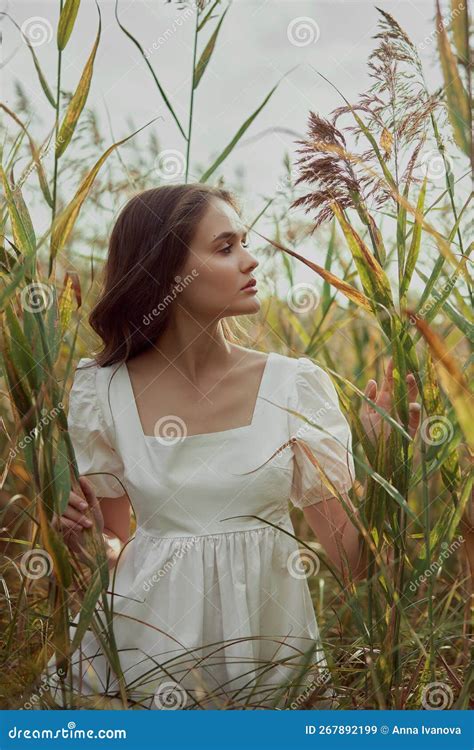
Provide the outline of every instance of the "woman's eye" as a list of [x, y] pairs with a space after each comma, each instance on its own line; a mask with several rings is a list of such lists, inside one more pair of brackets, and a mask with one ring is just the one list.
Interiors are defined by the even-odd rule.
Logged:
[[[230, 254], [226, 252], [232, 250], [232, 245], [227, 245], [219, 251], [225, 254]], [[245, 248], [245, 249], [249, 247], [249, 242], [248, 240], [244, 242], [244, 241], [241, 242], [241, 246]]]

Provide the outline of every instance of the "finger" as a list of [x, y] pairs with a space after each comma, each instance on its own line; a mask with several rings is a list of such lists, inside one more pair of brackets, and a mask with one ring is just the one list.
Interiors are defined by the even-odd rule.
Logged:
[[71, 491], [68, 502], [68, 505], [71, 505], [79, 510], [83, 510], [88, 508], [88, 504], [86, 500], [81, 496], [76, 493]]
[[69, 519], [85, 527], [89, 527], [92, 526], [92, 522], [90, 518], [87, 518], [85, 514], [69, 506], [67, 506], [61, 518]]
[[81, 486], [84, 485], [84, 492], [87, 498], [89, 504], [92, 511], [92, 515], [99, 527], [103, 527], [104, 523], [102, 508], [94, 489], [91, 484], [86, 477], [82, 476], [80, 478], [81, 482]]
[[393, 358], [391, 357], [388, 362], [386, 370], [382, 384], [380, 392], [380, 396], [382, 397], [387, 394], [392, 394], [393, 388]]
[[406, 380], [408, 392], [408, 402], [415, 402], [417, 398], [418, 394], [418, 387], [414, 374], [410, 373], [406, 376]]
[[421, 415], [421, 405], [415, 402], [409, 404], [409, 409], [408, 430], [410, 437], [414, 437], [418, 429], [420, 421]]
[[94, 506], [98, 501], [93, 487], [89, 480], [84, 476], [80, 476], [79, 481], [84, 494], [86, 500], [90, 506]]
[[[372, 401], [376, 401], [377, 391], [377, 383], [374, 379], [370, 379], [367, 384], [364, 393], [364, 395]], [[366, 401], [364, 401], [364, 407], [367, 411], [372, 408], [370, 404]]]
[[73, 535], [81, 535], [84, 530], [82, 526], [74, 521], [70, 519], [66, 518], [62, 516], [60, 519], [60, 525], [62, 534], [66, 537]]

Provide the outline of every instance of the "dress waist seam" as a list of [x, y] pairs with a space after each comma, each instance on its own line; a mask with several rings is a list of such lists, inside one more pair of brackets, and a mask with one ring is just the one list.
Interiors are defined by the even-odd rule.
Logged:
[[294, 534], [294, 529], [289, 526], [289, 525], [276, 528], [270, 525], [261, 525], [256, 527], [250, 527], [245, 529], [233, 530], [222, 532], [203, 534], [192, 534], [177, 536], [165, 536], [153, 533], [140, 526], [136, 526], [135, 534], [141, 534], [157, 540], [190, 540], [204, 538], [220, 538], [230, 535], [245, 534], [251, 531], [259, 531], [270, 530], [277, 531], [284, 530]]

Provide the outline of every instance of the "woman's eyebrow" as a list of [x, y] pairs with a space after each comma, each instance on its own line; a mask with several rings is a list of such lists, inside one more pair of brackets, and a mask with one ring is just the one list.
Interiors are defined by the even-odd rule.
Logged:
[[[235, 237], [239, 234], [236, 232], [231, 231], [227, 231], [221, 233], [212, 240], [212, 244], [213, 244], [224, 239], [236, 238]], [[247, 235], [247, 231], [243, 230], [240, 234], [242, 238], [246, 237]]]

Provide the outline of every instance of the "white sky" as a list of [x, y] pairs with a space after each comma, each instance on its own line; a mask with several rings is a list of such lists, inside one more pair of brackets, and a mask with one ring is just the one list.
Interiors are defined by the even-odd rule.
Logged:
[[[308, 62], [320, 71], [353, 103], [370, 85], [366, 59], [374, 47], [379, 15], [374, 2], [295, 0], [234, 0], [223, 22], [214, 55], [196, 91], [190, 172], [197, 180], [284, 73], [298, 65], [281, 83], [240, 143], [221, 168], [229, 182], [235, 182], [240, 170], [245, 174], [245, 204], [251, 219], [264, 204], [264, 198], [273, 195], [282, 175], [282, 160], [285, 150], [295, 151], [294, 139], [305, 135], [309, 109], [326, 117], [343, 103], [335, 90], [308, 67]], [[131, 133], [126, 119], [132, 116], [136, 129], [161, 114], [163, 118], [134, 138], [147, 144], [149, 131], [154, 127], [161, 149], [175, 149], [185, 154], [185, 143], [163, 101], [138, 50], [119, 28], [114, 15], [115, 1], [101, 0], [102, 32], [88, 104], [100, 114], [102, 131], [110, 143]], [[119, 0], [119, 18], [144, 47], [152, 51], [150, 60], [183, 126], [187, 130], [194, 18], [179, 10], [175, 2], [166, 4], [161, 0]], [[19, 79], [43, 121], [40, 128], [33, 122], [32, 133], [42, 141], [53, 121], [53, 111], [39, 87], [30, 54], [19, 33], [6, 18], [3, 22], [3, 67], [2, 98], [13, 107], [13, 82]], [[434, 2], [428, 0], [381, 2], [376, 4], [393, 15], [418, 47], [431, 91], [441, 84], [434, 34]], [[74, 29], [65, 51], [62, 73], [62, 89], [74, 91], [95, 39], [99, 21], [94, 0], [83, 0]], [[59, 3], [55, 0], [22, 1], [0, 0], [20, 25], [37, 16], [48, 34], [48, 23], [56, 29]], [[51, 88], [55, 88], [57, 53], [54, 36], [35, 48]], [[289, 24], [302, 17], [309, 18], [314, 40], [305, 45], [292, 44], [288, 37]], [[212, 21], [205, 30], [198, 56], [215, 25]], [[112, 138], [106, 109], [114, 126]], [[164, 33], [169, 37], [163, 44], [160, 38]], [[150, 154], [150, 164], [157, 155]]]

